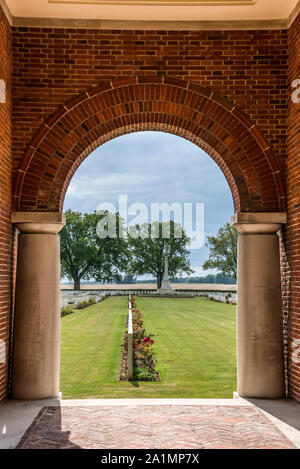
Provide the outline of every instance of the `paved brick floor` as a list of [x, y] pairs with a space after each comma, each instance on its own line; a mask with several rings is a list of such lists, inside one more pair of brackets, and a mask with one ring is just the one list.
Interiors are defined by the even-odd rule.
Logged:
[[204, 449], [222, 448], [251, 449], [283, 449], [294, 448], [293, 444], [270, 422], [260, 410], [254, 407], [236, 406], [175, 406], [151, 406], [85, 407], [47, 407], [43, 408], [23, 437], [17, 448], [32, 449], [72, 449], [76, 448], [95, 449], [163, 448]]

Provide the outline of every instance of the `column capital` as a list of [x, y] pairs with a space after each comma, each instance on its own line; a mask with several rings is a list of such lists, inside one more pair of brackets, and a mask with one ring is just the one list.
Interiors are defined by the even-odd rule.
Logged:
[[244, 234], [272, 234], [277, 233], [280, 229], [282, 225], [287, 223], [287, 214], [284, 212], [238, 212], [233, 215], [231, 219], [231, 223], [236, 229], [239, 233]]
[[65, 223], [65, 215], [61, 212], [12, 212], [11, 222], [23, 233], [30, 234], [56, 234], [64, 227]]

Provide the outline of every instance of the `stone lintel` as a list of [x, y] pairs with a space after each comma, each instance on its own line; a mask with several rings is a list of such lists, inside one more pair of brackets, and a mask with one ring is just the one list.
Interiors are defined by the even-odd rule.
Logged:
[[140, 20], [94, 19], [85, 19], [79, 18], [73, 19], [69, 18], [25, 17], [13, 17], [13, 26], [20, 27], [68, 28], [108, 30], [106, 29], [131, 30], [172, 30], [176, 31], [197, 30], [207, 30], [211, 31], [216, 30], [227, 30], [231, 31], [236, 30], [282, 30], [287, 29], [289, 20], [287, 18], [273, 19], [241, 20]]

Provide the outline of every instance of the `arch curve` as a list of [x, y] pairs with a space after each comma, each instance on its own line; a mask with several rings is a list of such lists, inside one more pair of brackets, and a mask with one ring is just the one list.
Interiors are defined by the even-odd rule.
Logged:
[[258, 128], [241, 109], [220, 94], [196, 83], [163, 77], [138, 77], [130, 79], [108, 82], [78, 95], [59, 107], [57, 111], [46, 119], [38, 132], [34, 135], [18, 169], [13, 195], [14, 199], [14, 209], [24, 211], [61, 211], [66, 190], [74, 173], [83, 160], [101, 144], [115, 137], [136, 131], [147, 130], [154, 130], [172, 133], [190, 140], [208, 153], [220, 167], [227, 180], [232, 193], [235, 211], [267, 212], [284, 210], [285, 203], [284, 190], [279, 166], [269, 145]]

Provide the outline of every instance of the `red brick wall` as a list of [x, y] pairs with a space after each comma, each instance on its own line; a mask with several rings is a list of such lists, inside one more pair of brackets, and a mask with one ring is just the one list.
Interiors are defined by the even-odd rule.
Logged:
[[14, 80], [14, 167], [17, 168], [32, 137], [47, 116], [68, 99], [88, 88], [112, 80], [129, 77], [146, 75], [173, 77], [196, 82], [219, 91], [240, 106], [255, 122], [273, 148], [279, 161], [283, 166], [286, 152], [287, 86], [287, 46], [288, 36], [286, 31], [240, 31], [228, 32], [190, 31], [186, 32], [164, 31], [112, 31], [61, 29], [27, 28], [13, 28]]
[[[247, 113], [263, 133], [273, 149], [281, 168], [285, 171], [287, 162], [289, 195], [288, 206], [290, 222], [281, 239], [286, 240], [286, 251], [283, 255], [283, 268], [286, 273], [284, 285], [284, 305], [285, 321], [289, 315], [289, 330], [290, 342], [300, 337], [300, 183], [299, 167], [300, 129], [300, 105], [291, 104], [287, 82], [300, 77], [299, 60], [299, 17], [289, 33], [285, 31], [182, 32], [166, 31], [109, 31], [37, 28], [13, 28], [14, 98], [14, 169], [17, 169], [32, 138], [46, 118], [71, 97], [89, 88], [111, 80], [136, 76], [165, 76], [194, 82], [213, 88], [232, 100]], [[293, 364], [290, 355], [290, 394], [300, 401], [300, 364]], [[288, 70], [288, 38], [290, 58]], [[288, 106], [291, 114], [288, 119]]]
[[206, 31], [202, 32], [190, 31], [182, 32], [166, 31], [109, 31], [37, 28], [20, 28], [13, 28], [14, 96], [14, 168], [17, 169], [32, 138], [47, 117], [57, 110], [58, 106], [90, 87], [116, 80], [143, 76], [175, 78], [195, 82], [221, 92], [245, 111], [263, 133], [274, 151], [281, 168], [285, 171], [288, 106], [287, 64], [288, 38], [288, 31], [240, 31], [228, 32]]
[[[293, 103], [291, 97], [293, 90], [291, 86], [293, 81], [300, 78], [300, 14], [289, 31], [289, 79], [290, 89], [289, 104], [288, 137], [287, 174], [288, 196], [288, 215], [289, 221], [286, 231], [287, 262], [286, 268], [289, 273], [289, 278], [288, 287], [285, 293], [287, 297], [286, 307], [289, 314], [289, 336], [290, 352], [289, 356], [290, 378], [290, 393], [292, 397], [300, 401], [300, 363], [296, 363], [294, 350], [295, 340], [300, 340], [300, 104]], [[298, 362], [300, 359], [300, 352], [298, 355]], [[298, 347], [300, 349], [300, 341]]]
[[[7, 91], [7, 100], [5, 104], [0, 104], [0, 339], [5, 341], [6, 345], [6, 356], [9, 352], [8, 347], [9, 338], [11, 307], [11, 285], [12, 281], [11, 274], [11, 225], [10, 221], [11, 201], [11, 167], [12, 163], [11, 152], [11, 36], [10, 27], [1, 9], [0, 10], [0, 79], [5, 80]], [[0, 400], [6, 396], [7, 384], [7, 364], [0, 363]]]
[[275, 211], [285, 210], [285, 195], [280, 168], [270, 147], [256, 125], [235, 104], [211, 89], [188, 81], [165, 77], [145, 77], [141, 76], [112, 81], [89, 89], [73, 98], [63, 105], [45, 121], [32, 141], [19, 168], [14, 189], [14, 206], [16, 210], [35, 211], [61, 211], [66, 188], [75, 171], [86, 156], [105, 141], [128, 132], [147, 130], [163, 131], [176, 134], [193, 142], [209, 154], [219, 165], [232, 191], [235, 211]]

